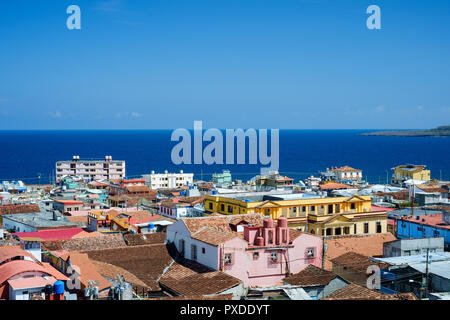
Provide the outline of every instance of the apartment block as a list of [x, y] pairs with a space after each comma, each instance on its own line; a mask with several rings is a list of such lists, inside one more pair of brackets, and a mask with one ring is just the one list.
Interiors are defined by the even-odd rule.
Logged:
[[185, 173], [181, 169], [179, 173], [169, 173], [166, 169], [164, 173], [155, 173], [155, 171], [151, 171], [151, 174], [147, 174], [143, 176], [145, 180], [145, 184], [153, 190], [158, 189], [171, 188], [175, 188], [190, 185], [192, 185], [194, 173]]
[[67, 176], [78, 177], [85, 181], [119, 179], [125, 178], [125, 161], [121, 160], [115, 160], [113, 161], [111, 156], [105, 156], [105, 160], [80, 160], [80, 156], [73, 156], [72, 160], [66, 161], [60, 161], [56, 162], [56, 183], [60, 182], [63, 177]]

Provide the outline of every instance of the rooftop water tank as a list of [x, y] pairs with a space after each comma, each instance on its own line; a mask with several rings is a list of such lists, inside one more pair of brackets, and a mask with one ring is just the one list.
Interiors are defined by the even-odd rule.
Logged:
[[262, 246], [264, 245], [264, 241], [263, 237], [258, 236], [257, 238], [256, 236], [255, 242], [255, 246]]
[[64, 282], [59, 280], [55, 282], [53, 286], [53, 292], [56, 294], [63, 294], [64, 292]]
[[282, 217], [278, 218], [277, 228], [278, 227], [286, 228], [288, 226], [287, 219], [285, 217]]
[[273, 220], [271, 219], [264, 219], [263, 223], [263, 227], [266, 228], [272, 228], [274, 227]]
[[216, 195], [217, 193], [216, 189], [215, 191], [214, 189], [212, 192], [213, 195]]
[[153, 223], [149, 223], [148, 225], [148, 229], [154, 229], [155, 227]]

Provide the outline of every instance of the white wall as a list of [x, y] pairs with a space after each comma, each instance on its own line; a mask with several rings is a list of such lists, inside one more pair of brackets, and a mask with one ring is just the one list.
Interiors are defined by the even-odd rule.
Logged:
[[7, 229], [15, 230], [16, 233], [17, 232], [33, 232], [37, 231], [36, 228], [8, 219], [7, 217], [3, 216], [3, 228], [9, 230]]
[[[181, 239], [184, 239], [185, 243], [185, 258], [192, 260], [191, 253], [191, 245], [197, 245], [197, 262], [212, 268], [215, 270], [218, 270], [218, 247], [211, 245], [195, 239], [192, 239], [189, 231], [182, 220], [178, 220], [178, 221], [171, 225], [167, 227], [166, 236], [166, 240], [174, 243], [178, 251], [181, 251], [180, 242]], [[202, 253], [202, 248], [205, 248], [205, 254]]]

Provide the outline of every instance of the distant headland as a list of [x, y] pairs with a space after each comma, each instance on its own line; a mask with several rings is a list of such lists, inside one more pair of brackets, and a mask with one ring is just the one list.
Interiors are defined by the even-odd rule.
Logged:
[[385, 131], [379, 131], [359, 134], [365, 136], [390, 136], [413, 137], [450, 137], [450, 125], [446, 126], [440, 126], [436, 128], [432, 129], [420, 130], [407, 130]]

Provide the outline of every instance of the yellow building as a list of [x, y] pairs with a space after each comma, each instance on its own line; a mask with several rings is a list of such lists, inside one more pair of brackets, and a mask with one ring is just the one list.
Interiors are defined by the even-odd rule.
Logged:
[[408, 164], [410, 165], [402, 165], [392, 168], [394, 170], [393, 179], [393, 184], [397, 184], [409, 179], [430, 181], [430, 170], [426, 170], [424, 165], [414, 165]]
[[387, 215], [385, 211], [377, 211], [372, 209], [370, 196], [334, 197], [321, 198], [317, 196], [307, 196], [300, 194], [269, 195], [262, 193], [246, 193], [248, 194], [210, 195], [205, 196], [205, 210], [209, 213], [215, 212], [228, 215], [236, 214], [257, 213], [276, 220], [281, 216], [288, 218], [289, 227], [295, 227], [303, 231], [307, 231], [315, 234], [331, 236], [336, 235], [344, 235], [378, 233], [387, 233]]

